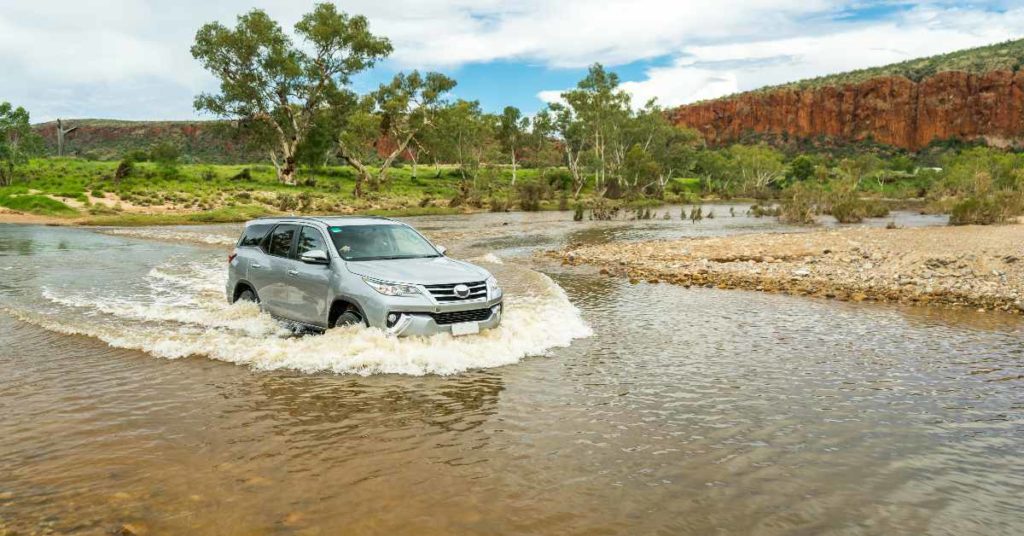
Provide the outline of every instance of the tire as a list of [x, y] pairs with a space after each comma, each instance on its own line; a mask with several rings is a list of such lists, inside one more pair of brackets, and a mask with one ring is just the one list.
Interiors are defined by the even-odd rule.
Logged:
[[360, 325], [364, 324], [363, 318], [361, 316], [358, 311], [353, 308], [349, 308], [335, 319], [331, 328], [355, 325]]
[[236, 303], [244, 301], [249, 302], [259, 303], [259, 300], [255, 292], [248, 288], [246, 288], [239, 294], [235, 301]]

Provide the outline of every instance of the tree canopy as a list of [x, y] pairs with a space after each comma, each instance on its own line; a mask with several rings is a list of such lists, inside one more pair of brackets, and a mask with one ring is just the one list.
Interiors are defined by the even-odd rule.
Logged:
[[314, 125], [314, 117], [320, 108], [348, 85], [353, 75], [372, 66], [391, 52], [392, 46], [386, 38], [374, 36], [365, 17], [348, 15], [338, 11], [332, 3], [320, 3], [294, 26], [294, 33], [302, 40], [301, 47], [293, 43], [280, 26], [263, 11], [256, 9], [239, 16], [234, 30], [213, 21], [200, 28], [191, 49], [192, 55], [220, 80], [220, 92], [213, 94], [205, 93], [195, 97], [195, 108], [218, 116], [250, 121], [261, 135], [256, 137], [266, 147], [282, 183], [294, 182], [297, 149]]
[[13, 181], [16, 167], [25, 163], [41, 146], [41, 139], [32, 131], [29, 113], [22, 107], [15, 108], [9, 102], [1, 102], [0, 107], [0, 186], [9, 186]]

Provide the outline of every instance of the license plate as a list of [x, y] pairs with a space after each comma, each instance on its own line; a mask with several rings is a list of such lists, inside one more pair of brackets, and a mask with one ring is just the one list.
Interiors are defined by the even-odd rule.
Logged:
[[453, 324], [452, 323], [451, 330], [453, 336], [459, 336], [479, 333], [479, 324], [476, 322], [466, 322]]

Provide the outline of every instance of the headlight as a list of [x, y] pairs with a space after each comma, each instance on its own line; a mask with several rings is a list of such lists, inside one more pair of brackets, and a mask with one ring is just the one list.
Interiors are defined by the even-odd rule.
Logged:
[[416, 286], [407, 284], [381, 281], [363, 277], [364, 282], [381, 294], [389, 296], [408, 296], [419, 295], [420, 291]]
[[495, 277], [491, 276], [487, 278], [486, 283], [488, 294], [490, 296], [494, 296], [501, 291], [501, 290]]

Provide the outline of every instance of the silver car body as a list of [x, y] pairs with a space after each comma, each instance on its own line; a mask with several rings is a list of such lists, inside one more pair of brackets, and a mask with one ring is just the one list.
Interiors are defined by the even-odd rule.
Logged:
[[[230, 258], [226, 291], [228, 302], [235, 302], [246, 288], [255, 293], [263, 310], [278, 318], [319, 329], [331, 328], [337, 315], [348, 307], [355, 307], [366, 325], [384, 329], [395, 335], [431, 335], [439, 333], [461, 334], [496, 327], [500, 322], [503, 295], [490, 273], [480, 267], [444, 256], [444, 249], [432, 245], [439, 255], [428, 258], [346, 261], [337, 250], [330, 236], [331, 226], [376, 225], [408, 225], [388, 218], [362, 217], [282, 217], [251, 220]], [[312, 263], [296, 258], [296, 244], [292, 244], [287, 255], [271, 255], [268, 239], [278, 226], [299, 226], [293, 242], [298, 242], [299, 232], [318, 233], [325, 246], [326, 263]], [[379, 283], [409, 285], [419, 290], [415, 295], [385, 295], [371, 286], [368, 280]], [[263, 228], [266, 236], [257, 243], [247, 236], [257, 236]]]

